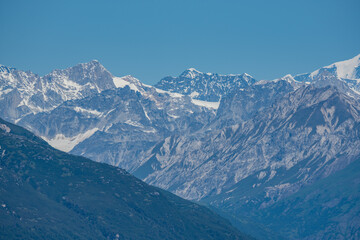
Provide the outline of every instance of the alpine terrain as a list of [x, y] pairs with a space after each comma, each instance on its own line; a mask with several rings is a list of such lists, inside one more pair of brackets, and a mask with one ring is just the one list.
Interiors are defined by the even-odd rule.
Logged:
[[106, 70], [97, 60], [63, 70], [56, 70], [44, 77], [3, 66], [0, 73], [0, 115], [6, 120], [20, 125], [30, 130], [54, 147], [64, 151], [123, 168], [148, 183], [172, 192], [181, 197], [206, 204], [231, 221], [239, 229], [261, 239], [360, 239], [360, 147], [360, 54], [351, 59], [335, 63], [312, 72], [294, 76], [289, 75], [273, 80], [256, 80], [248, 74], [221, 75], [212, 73], [203, 73], [190, 67], [177, 77], [165, 77], [153, 86], [145, 85], [132, 76], [116, 77]]
[[240, 233], [226, 221], [203, 206], [184, 200], [163, 190], [150, 186], [134, 177], [122, 169], [99, 163], [94, 162], [85, 158], [68, 154], [54, 149], [41, 139], [22, 128], [4, 121], [0, 118], [0, 180], [1, 184], [0, 189], [0, 235], [2, 239], [251, 239]]

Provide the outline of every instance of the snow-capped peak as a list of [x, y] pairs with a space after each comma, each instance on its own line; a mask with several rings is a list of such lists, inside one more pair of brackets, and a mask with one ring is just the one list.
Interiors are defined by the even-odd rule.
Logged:
[[288, 74], [279, 79], [275, 80], [275, 82], [281, 81], [285, 81], [290, 84], [292, 84], [295, 88], [296, 90], [299, 86], [296, 85], [300, 83], [300, 82], [295, 79], [291, 74]]
[[253, 77], [251, 75], [247, 73], [243, 73], [242, 76], [243, 76], [246, 77], [244, 76], [249, 77]]
[[203, 73], [199, 71], [194, 68], [190, 68], [186, 70], [180, 75], [180, 77], [193, 78], [194, 78], [202, 74], [203, 74]]
[[91, 61], [86, 63], [81, 63], [75, 66], [76, 67], [81, 67], [85, 69], [89, 69], [98, 68], [102, 70], [106, 70], [107, 72], [106, 68], [97, 60], [95, 59]]
[[200, 73], [201, 73], [201, 72], [194, 68], [190, 68], [186, 70], [188, 71], [195, 72]]
[[293, 82], [294, 81], [295, 81], [294, 77], [290, 74], [286, 74], [288, 75], [283, 76], [281, 79]]
[[360, 65], [360, 54], [351, 59], [335, 63], [328, 67], [331, 67], [336, 66], [337, 70], [337, 73], [338, 77], [348, 79], [355, 79], [360, 78], [356, 76], [356, 67], [357, 69]]
[[[360, 64], [360, 54], [358, 54], [358, 55], [348, 60], [340, 61], [324, 67], [322, 69], [336, 69], [336, 74], [338, 78], [349, 79], [360, 79], [360, 77], [358, 73], [356, 73], [360, 70], [356, 70], [359, 68]], [[320, 69], [318, 69], [310, 74], [311, 79], [312, 78], [318, 74], [320, 70]]]
[[129, 86], [131, 90], [142, 92], [144, 91], [143, 86], [143, 84], [136, 78], [130, 75], [125, 75], [127, 76], [119, 77], [113, 77], [113, 81], [116, 88], [123, 88], [127, 86]]
[[250, 74], [244, 73], [240, 75], [243, 79], [249, 83], [249, 82], [254, 80], [254, 76], [253, 78]]
[[74, 66], [64, 69], [57, 69], [53, 70], [50, 74], [47, 75], [59, 75], [77, 73], [77, 75], [95, 74], [97, 73], [98, 74], [104, 72], [110, 74], [106, 68], [97, 60], [92, 60], [92, 61], [84, 63], [80, 63]]

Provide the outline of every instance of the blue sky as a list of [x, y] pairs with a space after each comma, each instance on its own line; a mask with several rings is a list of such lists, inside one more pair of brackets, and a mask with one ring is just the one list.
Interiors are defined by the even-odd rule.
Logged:
[[130, 74], [149, 84], [153, 84], [165, 76], [179, 74], [187, 68], [192, 67], [204, 72], [231, 73], [249, 73], [257, 79], [273, 79], [284, 75], [308, 72], [333, 62], [348, 59], [360, 53], [360, 0], [304, 0], [300, 1], [290, 0], [273, 1], [263, 0], [241, 1], [185, 0], [177, 1], [173, 0], [85, 1], [80, 0], [66, 1], [38, 1], [0, 0], [0, 63], [43, 75], [54, 69], [70, 67], [78, 63], [97, 59], [111, 72], [117, 76]]

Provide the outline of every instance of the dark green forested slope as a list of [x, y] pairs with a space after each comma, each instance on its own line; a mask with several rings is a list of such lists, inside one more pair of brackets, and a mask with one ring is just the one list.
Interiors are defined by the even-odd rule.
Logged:
[[226, 221], [206, 208], [180, 198], [167, 192], [146, 184], [120, 169], [91, 161], [85, 158], [73, 156], [54, 149], [43, 141], [24, 129], [6, 122], [0, 119], [0, 233], [1, 239], [170, 239], [247, 239]]

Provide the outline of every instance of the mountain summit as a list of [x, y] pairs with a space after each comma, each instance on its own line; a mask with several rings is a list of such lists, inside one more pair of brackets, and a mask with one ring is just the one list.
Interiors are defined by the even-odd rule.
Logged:
[[49, 81], [56, 81], [58, 82], [65, 79], [68, 79], [80, 85], [90, 84], [95, 86], [100, 91], [107, 89], [113, 88], [115, 87], [112, 80], [112, 75], [104, 66], [100, 64], [100, 62], [96, 60], [93, 60], [87, 63], [83, 63], [76, 65], [76, 66], [61, 70], [55, 70], [43, 77]]
[[313, 78], [321, 72], [319, 71], [324, 71], [326, 68], [329, 72], [333, 72], [338, 78], [347, 79], [351, 79], [353, 80], [360, 79], [360, 54], [351, 59], [334, 63], [328, 66], [326, 66], [311, 73], [309, 76]]
[[333, 85], [338, 85], [336, 86], [342, 88], [341, 84], [344, 83], [354, 91], [360, 93], [360, 54], [352, 58], [351, 59], [334, 63], [316, 70], [310, 73], [300, 74], [294, 77], [296, 81], [307, 82], [316, 82], [322, 85], [329, 83]]
[[65, 101], [83, 98], [102, 91], [115, 88], [112, 74], [108, 71], [97, 61], [94, 60], [88, 63], [84, 63], [65, 69], [59, 70], [55, 70], [48, 74], [42, 77], [29, 71], [26, 72], [2, 66], [0, 73], [0, 103], [0, 112], [2, 117], [12, 121], [17, 121], [23, 117], [30, 114], [35, 114], [39, 112], [48, 111], [53, 109]]
[[162, 79], [155, 85], [155, 87], [161, 89], [172, 92], [180, 93], [186, 95], [188, 95], [193, 98], [212, 102], [216, 102], [220, 100], [221, 97], [237, 89], [245, 88], [255, 83], [255, 79], [246, 73], [237, 75], [229, 74], [231, 75], [221, 75], [214, 73], [203, 73], [193, 68], [189, 68], [182, 73], [177, 77], [173, 77], [169, 76]]

